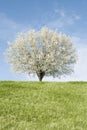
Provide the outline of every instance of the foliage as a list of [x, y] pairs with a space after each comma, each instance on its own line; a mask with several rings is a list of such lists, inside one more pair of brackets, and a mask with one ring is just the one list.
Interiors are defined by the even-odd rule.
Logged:
[[15, 40], [15, 41], [10, 44], [9, 43], [9, 47], [6, 53], [7, 60], [10, 64], [12, 68], [15, 72], [27, 73], [29, 74], [33, 73], [34, 74], [36, 73], [40, 81], [42, 80], [45, 75], [47, 76], [51, 75], [60, 77], [58, 76], [69, 74], [73, 72], [73, 65], [76, 61], [76, 52], [71, 41], [69, 37], [68, 38], [65, 34], [61, 34], [54, 31], [50, 30], [47, 28], [43, 28], [39, 31], [31, 30], [26, 33], [22, 34], [19, 34]]

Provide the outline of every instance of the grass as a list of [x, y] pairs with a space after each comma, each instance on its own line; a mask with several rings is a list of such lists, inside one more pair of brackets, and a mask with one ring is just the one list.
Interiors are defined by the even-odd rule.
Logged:
[[37, 82], [23, 82], [5, 81], [1, 81], [0, 84], [0, 130], [87, 130], [87, 82], [74, 82], [60, 83], [54, 82], [56, 83], [50, 82], [41, 82], [43, 83]]

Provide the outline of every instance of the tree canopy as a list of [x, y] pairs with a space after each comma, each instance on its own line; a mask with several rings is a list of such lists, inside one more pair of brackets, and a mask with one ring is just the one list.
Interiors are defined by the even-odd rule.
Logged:
[[10, 43], [8, 48], [6, 52], [6, 55], [8, 63], [10, 63], [10, 64], [12, 68], [15, 72], [19, 72], [29, 74], [36, 74], [38, 77], [41, 82], [42, 80], [45, 75], [48, 76], [54, 76], [61, 77], [61, 75], [65, 75], [69, 74], [73, 72], [73, 64], [76, 63], [76, 59], [77, 59], [75, 47], [73, 45], [70, 38], [64, 34], [62, 34], [44, 27], [40, 31], [30, 30], [28, 32], [24, 33], [20, 33], [12, 43]]

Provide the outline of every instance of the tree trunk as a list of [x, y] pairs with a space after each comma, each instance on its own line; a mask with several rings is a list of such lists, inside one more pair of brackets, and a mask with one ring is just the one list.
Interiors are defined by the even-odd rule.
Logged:
[[37, 71], [37, 75], [39, 79], [39, 81], [43, 81], [42, 80], [45, 74], [45, 71], [44, 73], [41, 69], [38, 73]]

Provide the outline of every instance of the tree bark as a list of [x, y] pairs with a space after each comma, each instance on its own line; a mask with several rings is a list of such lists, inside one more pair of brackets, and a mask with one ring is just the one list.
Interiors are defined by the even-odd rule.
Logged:
[[39, 81], [43, 81], [42, 80], [45, 74], [45, 72], [41, 70], [38, 72], [37, 71], [37, 75], [39, 79]]

